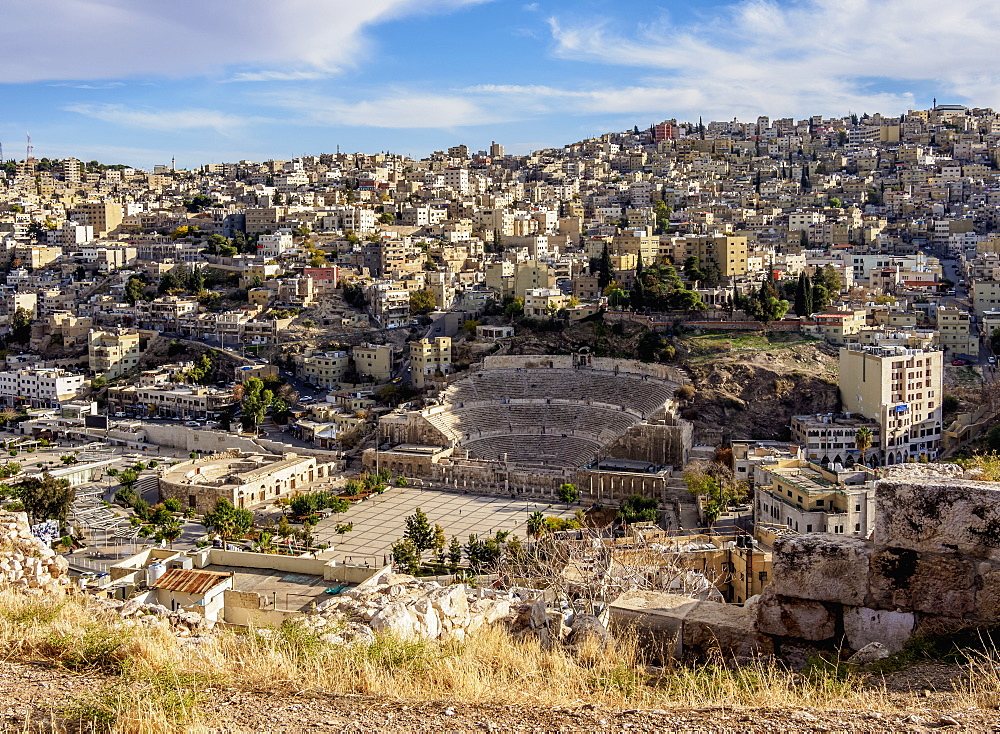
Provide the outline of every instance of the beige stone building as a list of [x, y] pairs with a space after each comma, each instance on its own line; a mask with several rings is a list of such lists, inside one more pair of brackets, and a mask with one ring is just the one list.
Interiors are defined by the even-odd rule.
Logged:
[[978, 357], [980, 340], [978, 334], [972, 331], [969, 313], [959, 308], [939, 306], [937, 313], [939, 340], [942, 350], [951, 355], [956, 355], [960, 354]]
[[299, 456], [289, 452], [281, 456], [247, 454], [234, 450], [206, 458], [182, 462], [165, 469], [160, 473], [160, 491], [164, 499], [177, 499], [184, 507], [194, 507], [200, 513], [211, 511], [219, 499], [228, 499], [234, 506], [242, 508], [274, 500], [279, 497], [307, 489], [312, 484], [330, 475], [335, 470], [335, 464], [319, 462], [316, 457]]
[[387, 382], [391, 377], [393, 358], [393, 349], [391, 345], [383, 345], [365, 344], [353, 347], [352, 355], [356, 372], [363, 378], [375, 382]]
[[452, 370], [452, 346], [450, 337], [438, 337], [431, 339], [423, 339], [409, 343], [413, 386], [422, 390], [427, 384], [427, 380], [438, 374], [445, 375], [450, 374]]
[[756, 473], [758, 480], [755, 486], [755, 522], [781, 524], [799, 533], [826, 533], [868, 536], [874, 524], [874, 482], [869, 481], [870, 474], [865, 471], [835, 472], [807, 461], [792, 460], [758, 467]]
[[120, 328], [102, 331], [91, 331], [89, 335], [88, 348], [89, 367], [91, 371], [108, 379], [116, 378], [137, 365], [142, 350], [140, 333], [136, 330]]
[[349, 365], [349, 357], [347, 353], [342, 351], [322, 352], [310, 350], [306, 353], [294, 356], [297, 375], [305, 381], [325, 388], [336, 388], [343, 379]]
[[898, 347], [860, 347], [853, 346], [840, 349], [839, 384], [844, 411], [860, 414], [879, 423], [881, 431], [880, 453], [888, 464], [899, 463], [910, 459], [933, 458], [939, 453], [941, 444], [943, 385], [943, 359], [941, 351], [928, 351]]

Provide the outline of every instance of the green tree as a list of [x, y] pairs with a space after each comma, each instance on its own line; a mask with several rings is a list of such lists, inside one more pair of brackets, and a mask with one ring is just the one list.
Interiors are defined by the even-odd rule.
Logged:
[[418, 507], [413, 515], [409, 516], [405, 520], [406, 529], [404, 533], [404, 538], [412, 541], [416, 548], [422, 552], [430, 549], [434, 547], [434, 531], [430, 524], [426, 514]]
[[421, 552], [410, 538], [404, 538], [392, 546], [391, 552], [394, 563], [408, 573], [415, 575], [419, 568]]
[[34, 319], [33, 313], [22, 307], [18, 307], [10, 321], [10, 333], [9, 341], [20, 344], [26, 343], [30, 340], [31, 330], [31, 325]]
[[220, 498], [216, 503], [214, 509], [204, 515], [203, 524], [214, 529], [225, 538], [242, 538], [253, 524], [253, 513], [249, 510], [235, 507], [227, 498]]
[[544, 532], [546, 528], [545, 519], [542, 513], [538, 511], [534, 511], [529, 517], [527, 523], [528, 534], [536, 538], [541, 536]]
[[523, 315], [524, 309], [524, 299], [521, 297], [514, 297], [508, 301], [504, 307], [504, 315], [510, 319], [514, 319]]
[[21, 481], [16, 487], [16, 494], [33, 523], [51, 519], [61, 521], [65, 521], [76, 492], [67, 479], [58, 479], [45, 472], [39, 477], [29, 477]]
[[798, 316], [808, 318], [812, 313], [813, 306], [812, 301], [813, 293], [810, 279], [804, 273], [800, 273], [796, 286], [794, 305], [795, 312]]
[[445, 554], [447, 543], [447, 539], [443, 527], [439, 524], [435, 524], [433, 531], [432, 547], [436, 554], [439, 562], [443, 564], [445, 559]]
[[856, 445], [861, 457], [861, 463], [867, 466], [867, 451], [871, 448], [872, 444], [873, 434], [870, 428], [863, 426], [856, 431], [855, 436]]
[[733, 479], [731, 469], [716, 462], [707, 466], [693, 465], [684, 471], [683, 478], [690, 492], [696, 496], [705, 498], [704, 511], [710, 527], [733, 501], [744, 498], [749, 493], [746, 483]]
[[145, 284], [143, 280], [137, 276], [131, 276], [126, 283], [124, 294], [126, 300], [130, 305], [134, 305], [138, 301], [143, 299], [143, 293], [145, 288]]
[[427, 289], [411, 292], [409, 297], [410, 305], [410, 315], [416, 315], [426, 314], [434, 311], [437, 307], [437, 300], [435, 294]]
[[642, 522], [656, 522], [659, 516], [658, 506], [659, 502], [654, 498], [647, 497], [637, 494], [633, 494], [622, 502], [616, 517], [617, 521], [627, 524]]
[[460, 541], [454, 535], [449, 545], [448, 559], [450, 570], [454, 573], [458, 568], [461, 563], [462, 557], [462, 547]]
[[612, 281], [614, 276], [614, 269], [610, 253], [607, 245], [605, 242], [597, 265], [598, 287], [603, 292]]
[[563, 502], [568, 505], [570, 505], [578, 500], [579, 496], [579, 492], [575, 484], [568, 483], [564, 483], [557, 489], [557, 497]]

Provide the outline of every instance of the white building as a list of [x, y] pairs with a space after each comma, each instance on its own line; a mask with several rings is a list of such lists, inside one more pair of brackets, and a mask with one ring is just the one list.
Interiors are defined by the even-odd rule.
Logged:
[[53, 368], [38, 368], [0, 372], [0, 400], [5, 406], [58, 407], [60, 403], [70, 400], [86, 385], [85, 377], [81, 374], [76, 374]]

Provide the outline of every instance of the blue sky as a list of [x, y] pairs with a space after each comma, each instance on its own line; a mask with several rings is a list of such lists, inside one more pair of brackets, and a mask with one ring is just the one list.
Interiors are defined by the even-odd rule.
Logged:
[[1000, 108], [1000, 71], [995, 64], [994, 44], [1000, 30], [1000, 3], [978, 0], [831, 0], [627, 3], [620, 0], [539, 0], [527, 3], [504, 0], [199, 0], [2, 0], [6, 33], [0, 63], [0, 137], [6, 158], [24, 156], [24, 132], [31, 132], [37, 157], [76, 157], [148, 167], [176, 156], [179, 167], [243, 159], [287, 158], [305, 153], [388, 150], [418, 156], [460, 142], [484, 150], [493, 139], [518, 153], [670, 118], [696, 120], [844, 114], [854, 111], [894, 114], [929, 106], [931, 99]]

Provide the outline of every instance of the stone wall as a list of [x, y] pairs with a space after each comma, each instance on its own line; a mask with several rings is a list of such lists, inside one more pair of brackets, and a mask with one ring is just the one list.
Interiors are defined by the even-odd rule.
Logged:
[[652, 462], [656, 464], [682, 467], [687, 464], [688, 456], [692, 441], [692, 424], [686, 421], [677, 421], [675, 426], [666, 421], [661, 423], [638, 424], [632, 427], [620, 438], [601, 451], [604, 458], [621, 458]]
[[70, 583], [67, 560], [53, 551], [48, 545], [32, 535], [25, 512], [0, 512], [0, 586], [12, 587], [31, 593], [43, 593], [61, 590]]
[[1000, 624], [1000, 483], [964, 479], [956, 467], [916, 467], [880, 482], [876, 489], [876, 524], [870, 539], [834, 534], [790, 534], [777, 537], [773, 547], [772, 583], [738, 611], [724, 613], [709, 604], [668, 594], [626, 594], [611, 605], [611, 618], [617, 624], [634, 626], [649, 644], [703, 654], [714, 644], [701, 630], [715, 626], [717, 645], [725, 654], [738, 657], [750, 650], [782, 649], [784, 644], [845, 648], [857, 651], [877, 641], [890, 653], [899, 651], [912, 636], [930, 636], [972, 628], [994, 627]]

